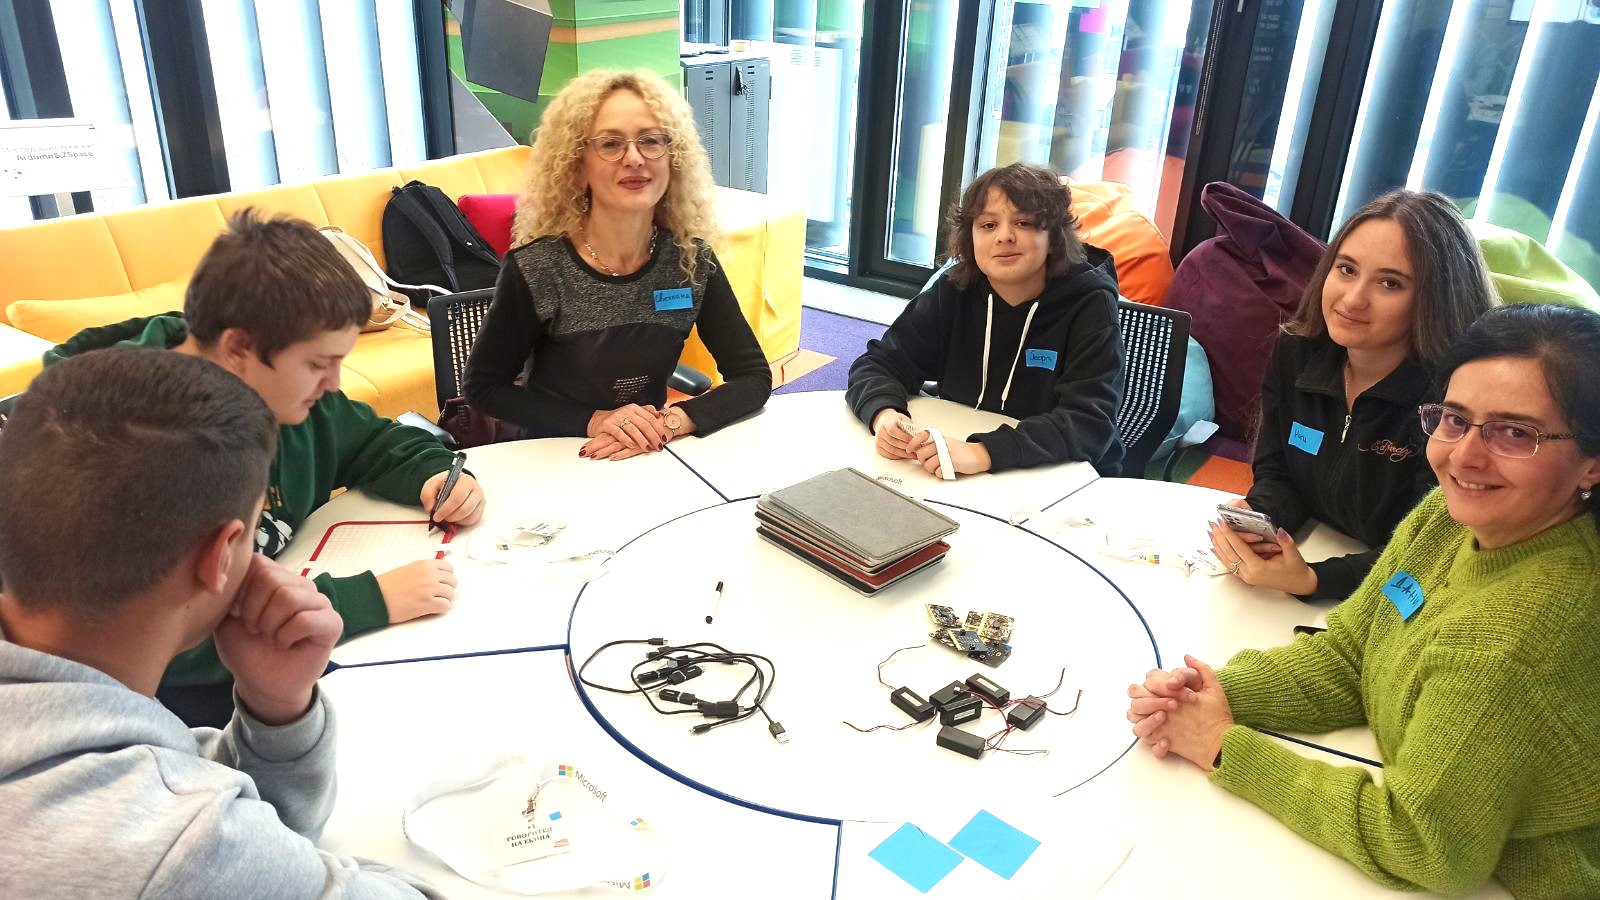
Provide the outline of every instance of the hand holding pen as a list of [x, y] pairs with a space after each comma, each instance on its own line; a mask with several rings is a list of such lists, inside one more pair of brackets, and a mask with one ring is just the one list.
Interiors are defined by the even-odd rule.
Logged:
[[482, 518], [485, 499], [481, 488], [474, 477], [463, 469], [466, 459], [465, 452], [457, 452], [449, 469], [436, 474], [425, 483], [421, 492], [421, 505], [430, 511], [429, 531], [436, 527], [469, 526], [475, 524]]

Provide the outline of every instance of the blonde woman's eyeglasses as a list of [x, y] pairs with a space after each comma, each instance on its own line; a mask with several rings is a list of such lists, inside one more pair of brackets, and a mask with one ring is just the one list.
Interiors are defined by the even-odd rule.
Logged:
[[640, 135], [632, 140], [615, 135], [603, 135], [586, 139], [582, 143], [592, 148], [601, 159], [608, 162], [620, 161], [626, 154], [628, 145], [633, 144], [642, 158], [649, 160], [660, 159], [669, 152], [672, 141], [671, 136], [665, 133], [653, 132]]

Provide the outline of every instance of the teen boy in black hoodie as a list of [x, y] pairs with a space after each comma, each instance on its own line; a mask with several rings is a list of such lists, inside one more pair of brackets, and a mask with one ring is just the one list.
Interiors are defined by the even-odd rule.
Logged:
[[938, 381], [940, 397], [1021, 420], [948, 445], [957, 475], [1086, 460], [1105, 476], [1120, 474], [1123, 454], [1114, 419], [1124, 390], [1124, 363], [1117, 312], [1118, 286], [1112, 258], [1105, 251], [1082, 244], [1076, 236], [1069, 189], [1049, 169], [1017, 163], [985, 172], [970, 184], [952, 215], [950, 254], [957, 264], [910, 303], [881, 339], [873, 341], [851, 367], [846, 397], [857, 417], [875, 433], [878, 453], [889, 458], [917, 458], [928, 471], [940, 475], [937, 454], [926, 433], [910, 434], [907, 398], [927, 380]]

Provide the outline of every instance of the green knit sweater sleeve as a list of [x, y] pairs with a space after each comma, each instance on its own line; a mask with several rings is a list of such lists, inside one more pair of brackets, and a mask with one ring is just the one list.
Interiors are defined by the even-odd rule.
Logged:
[[322, 423], [329, 431], [319, 446], [327, 448], [334, 458], [325, 461], [333, 466], [335, 485], [362, 490], [382, 499], [411, 506], [419, 505], [422, 485], [432, 476], [451, 467], [453, 455], [434, 436], [420, 429], [402, 425], [379, 415], [368, 405], [337, 392], [325, 396], [319, 403]]
[[[1430, 675], [1417, 703], [1398, 755], [1384, 766], [1381, 785], [1362, 767], [1338, 767], [1299, 755], [1270, 738], [1237, 724], [1224, 737], [1221, 766], [1210, 776], [1216, 783], [1261, 807], [1307, 839], [1355, 864], [1371, 877], [1391, 887], [1461, 895], [1483, 884], [1494, 872], [1514, 823], [1522, 812], [1540, 758], [1534, 737], [1551, 714], [1531, 672], [1502, 657], [1450, 649], [1427, 652]], [[1488, 685], [1481, 676], [1485, 671], [1498, 674]]]
[[1265, 651], [1245, 650], [1236, 655], [1217, 674], [1227, 696], [1232, 715], [1237, 722], [1259, 728], [1321, 733], [1366, 722], [1361, 692], [1362, 661], [1367, 637], [1375, 615], [1386, 602], [1381, 587], [1396, 564], [1395, 557], [1414, 539], [1427, 517], [1413, 513], [1399, 525], [1394, 536], [1353, 595], [1329, 614], [1326, 632], [1297, 638], [1291, 645]]

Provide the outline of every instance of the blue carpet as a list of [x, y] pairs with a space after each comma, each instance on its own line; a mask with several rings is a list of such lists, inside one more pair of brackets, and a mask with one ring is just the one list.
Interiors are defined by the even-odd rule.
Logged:
[[782, 393], [845, 389], [850, 364], [865, 351], [867, 341], [881, 337], [887, 326], [876, 323], [826, 312], [808, 307], [802, 307], [800, 348], [834, 357], [833, 361], [775, 390], [775, 393]]

